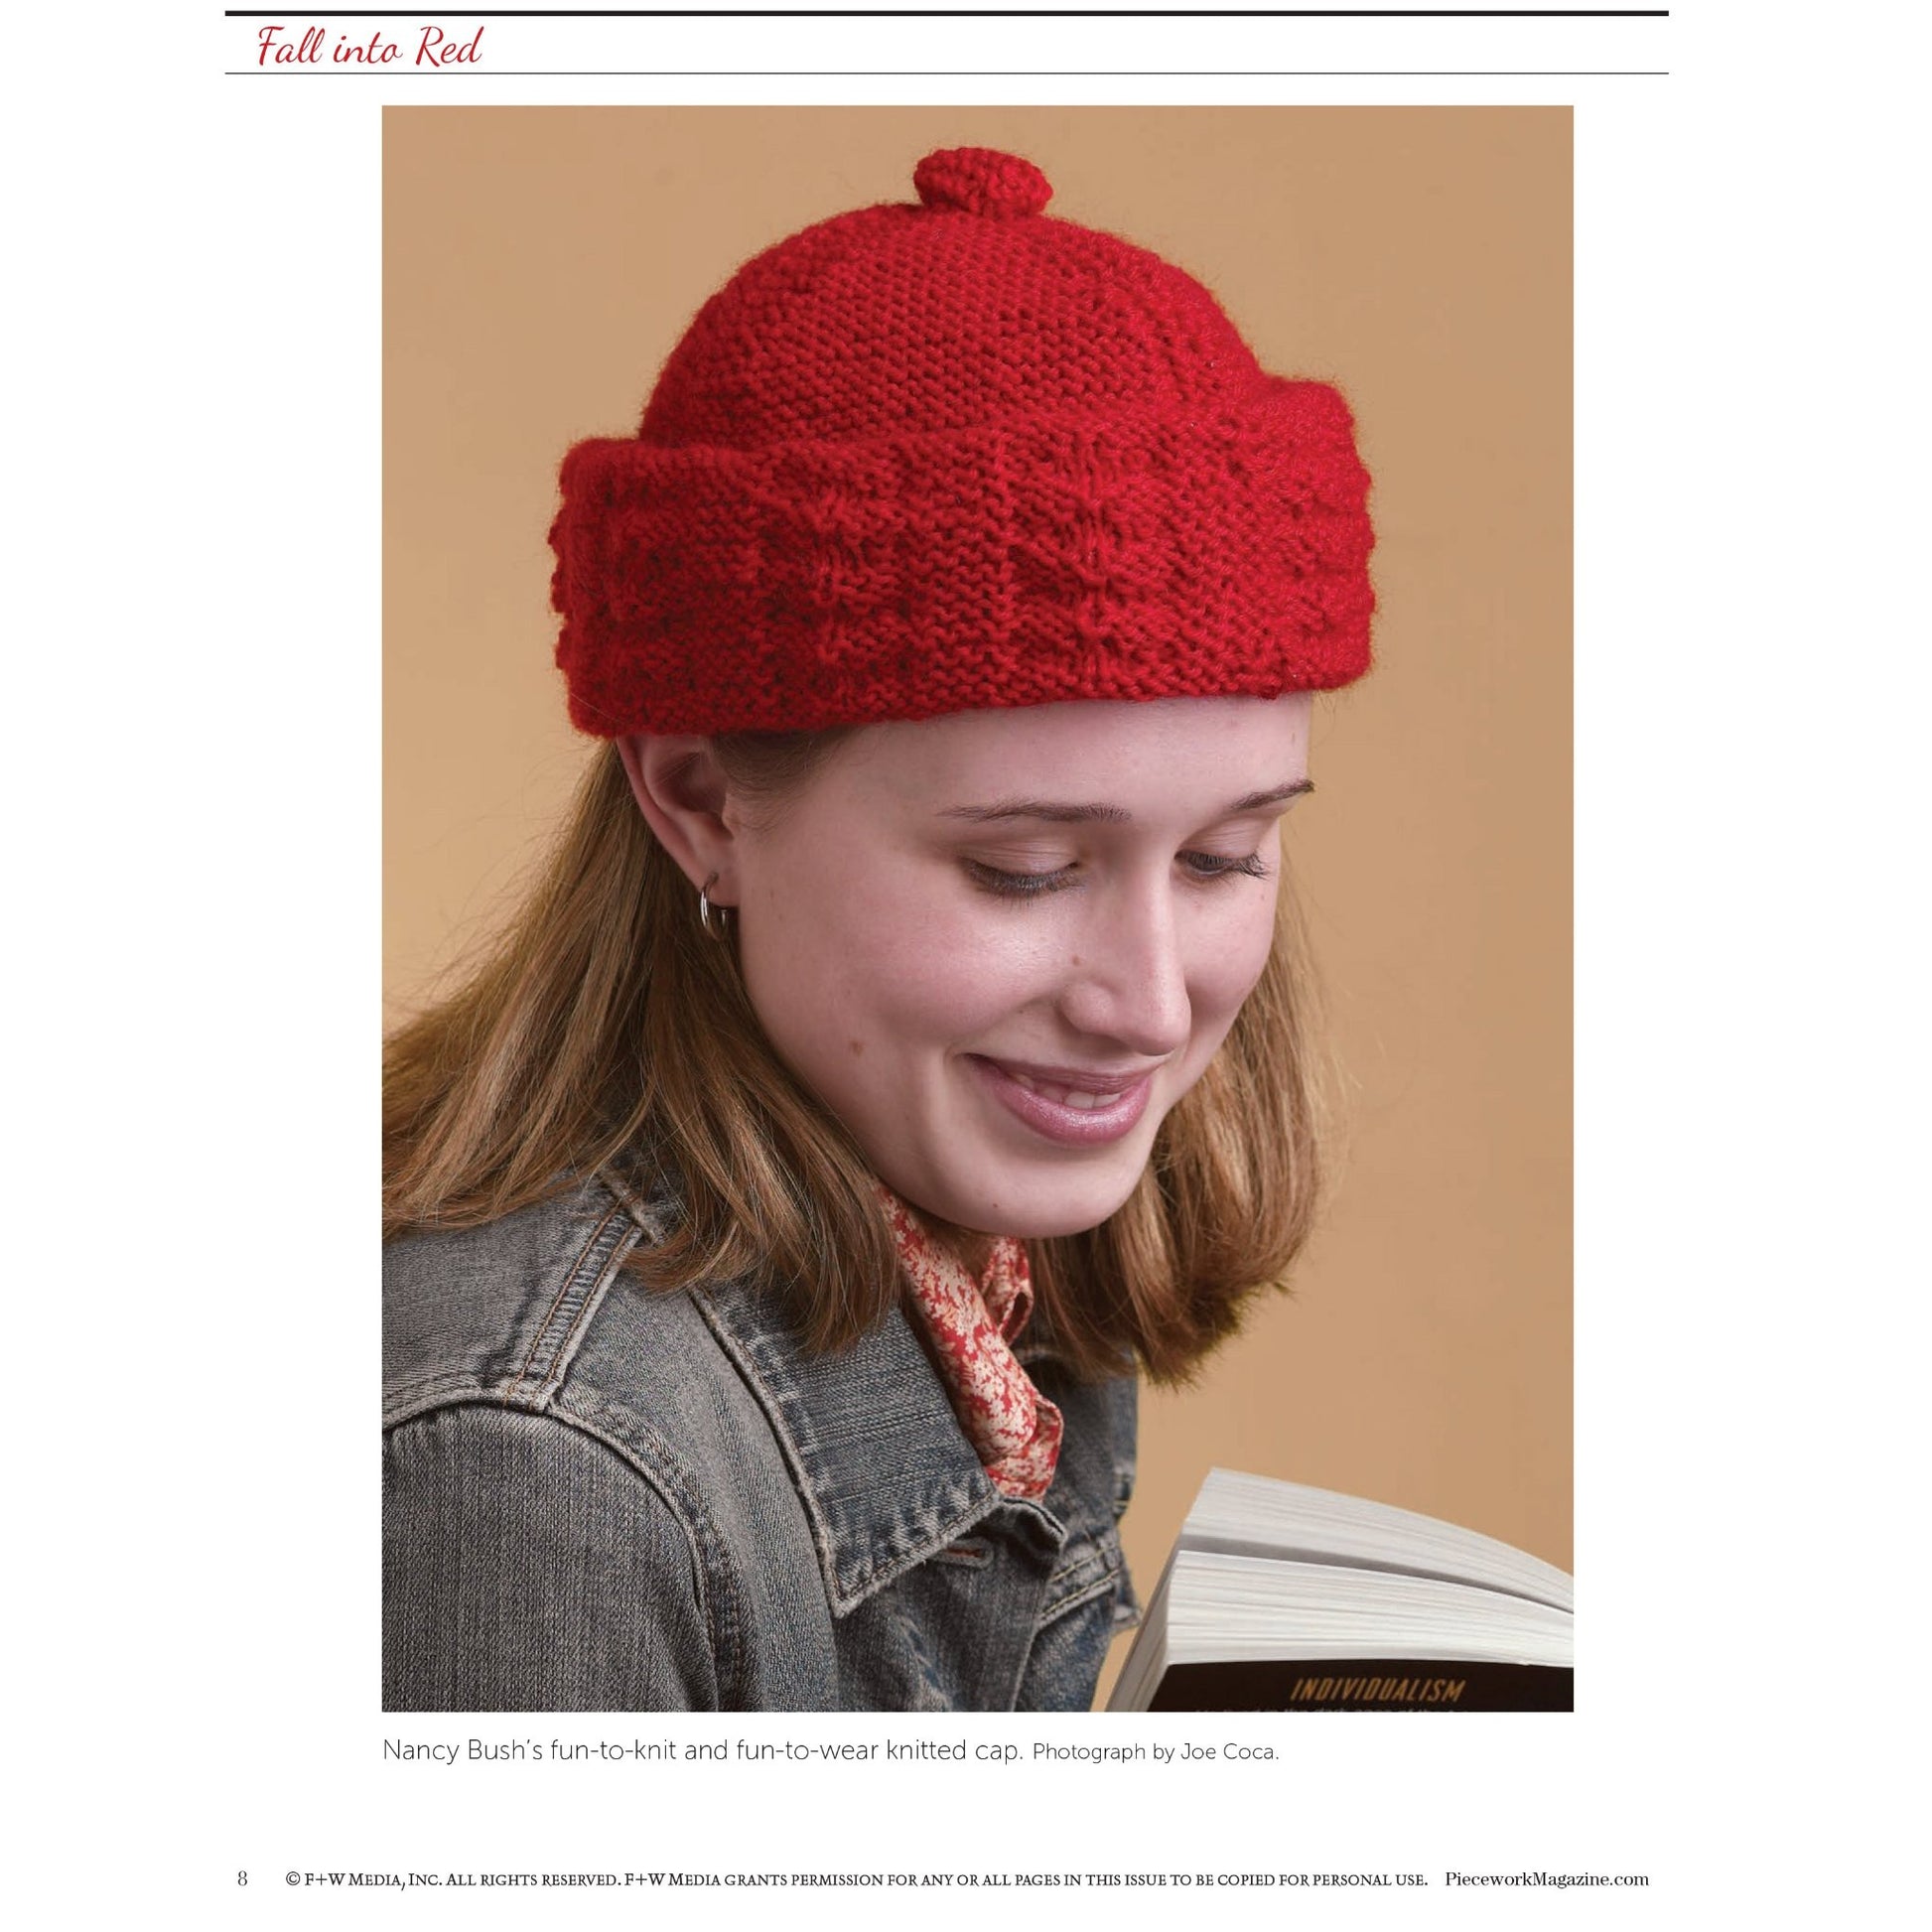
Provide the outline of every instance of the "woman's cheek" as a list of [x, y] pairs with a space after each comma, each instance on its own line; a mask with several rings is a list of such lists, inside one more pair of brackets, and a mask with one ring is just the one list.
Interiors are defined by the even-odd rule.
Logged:
[[881, 1009], [894, 1009], [922, 1033], [938, 1032], [955, 1041], [975, 1035], [1014, 1012], [1053, 994], [1057, 962], [1065, 962], [1072, 942], [1063, 930], [1063, 908], [1049, 905], [1016, 905], [962, 887], [954, 874], [938, 882], [919, 880], [924, 892], [907, 891], [899, 902], [906, 912], [870, 937], [866, 974]]
[[1272, 888], [1253, 902], [1239, 907], [1240, 915], [1231, 928], [1219, 931], [1206, 948], [1196, 1004], [1197, 1021], [1213, 1016], [1224, 1033], [1263, 976], [1274, 943], [1276, 896]]
[[944, 1046], [968, 1044], [995, 1029], [1008, 1016], [1040, 998], [1044, 992], [1043, 961], [1036, 948], [1019, 946], [968, 921], [934, 925], [875, 954], [868, 975], [873, 1015], [906, 1039]]

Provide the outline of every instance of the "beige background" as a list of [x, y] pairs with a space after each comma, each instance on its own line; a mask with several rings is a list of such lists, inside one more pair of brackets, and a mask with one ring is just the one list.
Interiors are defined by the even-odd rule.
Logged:
[[1270, 370], [1335, 379], [1351, 398], [1376, 490], [1377, 670], [1317, 710], [1314, 798], [1292, 817], [1290, 847], [1351, 1080], [1349, 1145], [1337, 1192], [1289, 1298], [1271, 1299], [1189, 1392], [1146, 1400], [1139, 1495], [1124, 1527], [1130, 1562], [1149, 1587], [1203, 1472], [1217, 1462], [1363, 1493], [1465, 1523], [1571, 1566], [1571, 117], [1567, 108], [390, 109], [385, 110], [385, 962], [392, 1015], [487, 925], [552, 824], [590, 749], [566, 726], [547, 599], [556, 464], [572, 440], [630, 431], [659, 365], [698, 306], [747, 256], [812, 220], [871, 202], [911, 199], [911, 166], [930, 148], [974, 143], [1025, 152], [1054, 183], [1053, 211], [1149, 245], [1209, 283]]

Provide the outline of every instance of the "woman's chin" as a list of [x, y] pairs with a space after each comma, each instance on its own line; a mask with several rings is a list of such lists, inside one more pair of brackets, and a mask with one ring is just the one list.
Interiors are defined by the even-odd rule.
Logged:
[[1043, 1173], [997, 1173], [978, 1180], [956, 1179], [945, 1188], [930, 1190], [943, 1196], [950, 1206], [913, 1200], [952, 1224], [982, 1234], [1032, 1240], [1055, 1238], [1087, 1232], [1113, 1216], [1133, 1194], [1146, 1165], [1145, 1156], [1138, 1159], [1117, 1158], [1090, 1174], [1069, 1172], [1065, 1167]]

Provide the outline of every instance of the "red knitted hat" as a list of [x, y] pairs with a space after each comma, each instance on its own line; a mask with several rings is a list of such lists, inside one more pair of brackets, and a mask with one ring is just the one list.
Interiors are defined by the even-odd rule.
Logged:
[[581, 442], [564, 460], [553, 590], [573, 723], [593, 735], [789, 731], [1071, 700], [1279, 694], [1344, 685], [1369, 666], [1368, 486], [1343, 399], [1327, 384], [1268, 376], [1209, 293], [1187, 275], [1124, 240], [1042, 214], [1051, 188], [1031, 162], [985, 149], [929, 154], [914, 173], [920, 204], [871, 207], [810, 226], [747, 263], [703, 309], [665, 366], [635, 438]]

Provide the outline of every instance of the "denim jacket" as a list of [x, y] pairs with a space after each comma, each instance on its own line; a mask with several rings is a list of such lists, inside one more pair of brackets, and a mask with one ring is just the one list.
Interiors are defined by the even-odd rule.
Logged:
[[1008, 1499], [987, 1478], [914, 1332], [898, 1311], [843, 1354], [805, 1355], [772, 1302], [748, 1286], [650, 1293], [621, 1263], [639, 1242], [656, 1239], [667, 1207], [606, 1174], [481, 1229], [408, 1235], [384, 1257], [384, 1708], [390, 1710], [1086, 1710], [1110, 1636], [1137, 1612], [1115, 1528], [1133, 1482], [1135, 1382], [1078, 1385], [1048, 1358], [1029, 1359], [1030, 1373], [1066, 1417], [1059, 1468], [1042, 1501]]

